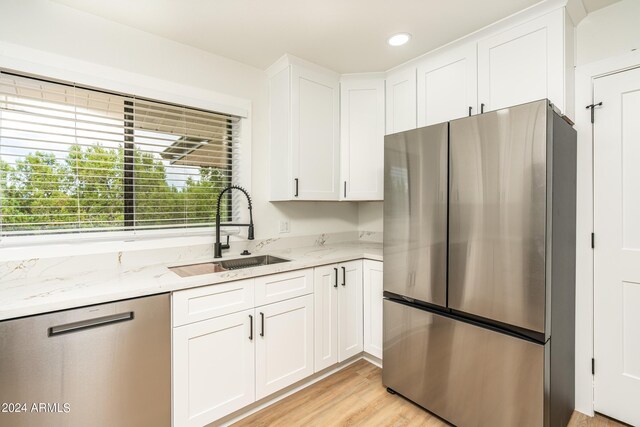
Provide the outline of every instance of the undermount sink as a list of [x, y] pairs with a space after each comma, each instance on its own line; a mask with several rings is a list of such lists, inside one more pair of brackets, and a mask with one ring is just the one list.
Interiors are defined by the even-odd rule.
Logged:
[[223, 268], [227, 270], [233, 270], [252, 267], [276, 264], [291, 261], [286, 259], [281, 258], [270, 255], [262, 255], [260, 256], [246, 257], [227, 260], [221, 261], [218, 264]]
[[276, 264], [291, 261], [286, 259], [281, 258], [270, 255], [263, 255], [259, 256], [245, 257], [214, 262], [202, 263], [182, 266], [170, 267], [169, 269], [177, 274], [181, 277], [188, 277], [198, 275], [214, 273], [232, 270]]

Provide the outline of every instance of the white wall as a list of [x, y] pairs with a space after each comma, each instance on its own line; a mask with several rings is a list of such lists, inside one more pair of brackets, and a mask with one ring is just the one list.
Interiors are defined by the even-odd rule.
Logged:
[[251, 191], [254, 201], [254, 217], [256, 224], [256, 238], [275, 237], [278, 233], [278, 222], [282, 219], [290, 219], [291, 235], [298, 235], [357, 230], [358, 208], [355, 203], [340, 203], [288, 202], [274, 204], [267, 202], [269, 165], [268, 158], [268, 111], [267, 107], [268, 89], [266, 74], [261, 70], [92, 15], [46, 0], [0, 0], [0, 67], [7, 67], [6, 58], [18, 53], [26, 67], [36, 69], [52, 68], [60, 72], [55, 77], [83, 83], [77, 67], [82, 67], [84, 74], [91, 73], [91, 81], [103, 81], [117, 88], [123, 79], [135, 82], [137, 87], [146, 87], [157, 93], [166, 93], [171, 97], [182, 88], [197, 97], [211, 96], [223, 101], [249, 100], [251, 106], [252, 142], [251, 147], [252, 169]]
[[640, 0], [623, 0], [591, 13], [581, 21], [577, 28], [576, 34], [577, 38], [577, 66], [583, 65], [608, 58], [627, 54], [634, 49], [640, 49]]
[[360, 231], [364, 231], [383, 232], [383, 202], [362, 202], [359, 204], [358, 223], [358, 227]]
[[[590, 247], [590, 234], [593, 230], [592, 147], [592, 126], [590, 122], [590, 112], [584, 107], [592, 102], [592, 77], [617, 71], [628, 67], [640, 65], [640, 0], [623, 0], [612, 5], [592, 13], [582, 20], [576, 28], [576, 116], [576, 127], [578, 134], [578, 161], [577, 212], [576, 328], [576, 409], [589, 415], [593, 415], [593, 377], [591, 373], [591, 359], [593, 355], [593, 325], [594, 321], [593, 304], [593, 252]], [[632, 52], [637, 47], [638, 51]]]

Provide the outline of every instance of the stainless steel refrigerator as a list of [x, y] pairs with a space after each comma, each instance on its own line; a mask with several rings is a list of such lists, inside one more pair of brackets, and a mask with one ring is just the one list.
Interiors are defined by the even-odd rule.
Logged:
[[384, 258], [384, 319], [383, 384], [457, 426], [566, 426], [574, 407], [575, 237], [576, 130], [556, 112], [548, 100], [534, 102], [385, 137]]

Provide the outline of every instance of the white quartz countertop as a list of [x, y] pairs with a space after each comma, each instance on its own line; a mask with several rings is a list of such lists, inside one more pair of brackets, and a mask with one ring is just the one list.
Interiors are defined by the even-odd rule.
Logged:
[[[138, 265], [117, 265], [105, 269], [97, 265], [93, 271], [48, 274], [45, 270], [32, 277], [21, 277], [11, 280], [11, 274], [5, 274], [5, 278], [0, 280], [0, 320], [8, 319], [144, 296], [227, 282], [242, 279], [364, 258], [382, 261], [382, 243], [355, 241], [276, 250], [256, 253], [252, 255], [272, 255], [292, 260], [284, 263], [214, 273], [182, 278], [167, 267], [214, 261], [213, 259], [185, 259], [177, 262], [167, 263], [142, 262]], [[21, 263], [16, 263], [14, 269], [22, 269], [29, 268], [30, 259]], [[236, 253], [217, 260], [240, 258]]]

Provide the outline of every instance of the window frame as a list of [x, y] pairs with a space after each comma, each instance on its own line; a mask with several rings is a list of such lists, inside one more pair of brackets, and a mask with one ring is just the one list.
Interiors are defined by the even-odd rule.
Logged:
[[[78, 79], [79, 83], [66, 79], [47, 77], [27, 71], [18, 71], [0, 66], [0, 70], [6, 73], [63, 85], [74, 85], [83, 89], [102, 92], [164, 104], [237, 117], [237, 148], [229, 152], [229, 160], [233, 162], [231, 184], [243, 186], [250, 191], [251, 173], [251, 120], [250, 115], [251, 101], [196, 89], [204, 94], [215, 95], [199, 99], [176, 93], [160, 92], [152, 88], [143, 88], [123, 82], [116, 82], [117, 89], [108, 87], [96, 88], [92, 82], [81, 83], [84, 79]], [[4, 249], [45, 245], [84, 243], [123, 243], [161, 239], [168, 241], [162, 246], [172, 246], [167, 239], [184, 238], [203, 236], [214, 236], [216, 227], [212, 225], [193, 226], [175, 226], [144, 229], [128, 229], [127, 225], [123, 224], [122, 230], [86, 231], [72, 230], [45, 231], [39, 234], [0, 235], [0, 258]], [[229, 222], [243, 221], [245, 217], [238, 204], [233, 192], [227, 192], [225, 196], [231, 207]], [[223, 235], [235, 236], [241, 233], [241, 228], [227, 227], [221, 231]], [[236, 154], [248, 160], [233, 161]], [[225, 102], [236, 101], [224, 104], [217, 102], [216, 97]], [[159, 99], [154, 93], [166, 95]], [[0, 65], [4, 58], [0, 54]], [[190, 92], [196, 88], [188, 87]], [[131, 89], [122, 91], [123, 87]], [[132, 95], [137, 92], [142, 95]]]

